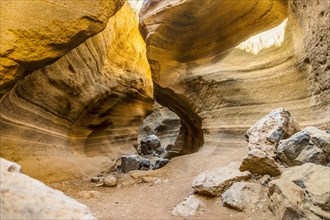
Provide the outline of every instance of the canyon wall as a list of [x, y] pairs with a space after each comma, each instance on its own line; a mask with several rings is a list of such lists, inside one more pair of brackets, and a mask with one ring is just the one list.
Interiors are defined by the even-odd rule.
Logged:
[[12, 87], [22, 78], [33, 71], [53, 62], [71, 50], [90, 37], [100, 32], [105, 28], [110, 17], [114, 15], [124, 4], [125, 0], [102, 0], [90, 1], [70, 0], [63, 1], [55, 0], [14, 1], [7, 0], [2, 0], [0, 7], [0, 18], [1, 22], [0, 29], [0, 97]]
[[[145, 1], [140, 14], [140, 30], [147, 44], [147, 55], [152, 71], [155, 89], [155, 98], [158, 102], [174, 111], [182, 120], [181, 132], [173, 149], [174, 155], [196, 152], [205, 142], [205, 146], [216, 146], [221, 142], [234, 142], [238, 136], [241, 140], [244, 132], [261, 117], [276, 108], [281, 107], [288, 109], [302, 126], [313, 125], [323, 129], [330, 129], [329, 106], [329, 52], [327, 47], [329, 39], [329, 28], [325, 25], [329, 24], [329, 2], [325, 0], [316, 2], [271, 0], [237, 1], [211, 1], [177, 0], [175, 1]], [[280, 47], [273, 47], [263, 50], [257, 55], [240, 50], [235, 47], [253, 35], [272, 28], [279, 24], [288, 17], [284, 41]]]
[[62, 179], [76, 178], [82, 175], [99, 172], [105, 164], [110, 164], [111, 160], [125, 153], [134, 151], [133, 145], [137, 140], [137, 130], [144, 117], [153, 110], [153, 87], [149, 65], [146, 57], [145, 44], [139, 33], [137, 16], [130, 7], [126, 4], [111, 18], [102, 32], [90, 38], [52, 64], [36, 70], [17, 83], [13, 88], [3, 95], [0, 101], [1, 115], [0, 119], [1, 133], [1, 147], [0, 156], [15, 161], [21, 165], [24, 173], [46, 182], [56, 181]]

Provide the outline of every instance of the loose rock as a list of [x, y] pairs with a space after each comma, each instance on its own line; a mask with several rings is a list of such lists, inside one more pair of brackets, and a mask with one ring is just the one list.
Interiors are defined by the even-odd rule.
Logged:
[[161, 151], [159, 150], [155, 150], [161, 147], [160, 143], [160, 139], [155, 135], [150, 135], [140, 140], [140, 145], [138, 151], [139, 155], [158, 155], [157, 151]]
[[140, 167], [140, 160], [138, 155], [132, 155], [126, 156], [126, 155], [121, 157], [121, 168], [122, 172], [126, 173], [133, 170], [138, 170]]
[[281, 141], [279, 145], [276, 150], [276, 152], [279, 156], [282, 162], [290, 166], [300, 165], [304, 163], [312, 162], [312, 163], [325, 165], [330, 162], [330, 135], [325, 132], [314, 127], [307, 127], [302, 131], [297, 133], [291, 137], [285, 140]]
[[235, 183], [227, 190], [221, 196], [224, 206], [240, 211], [248, 210], [253, 211], [257, 209], [262, 210], [267, 209], [269, 201], [267, 194], [267, 189], [256, 183], [238, 182]]
[[193, 195], [191, 195], [185, 199], [186, 200], [180, 203], [173, 209], [172, 214], [172, 215], [176, 216], [180, 216], [184, 217], [191, 216], [195, 215], [198, 210], [205, 205], [197, 198]]
[[116, 186], [118, 182], [117, 178], [116, 178], [112, 175], [108, 175], [110, 176], [106, 176], [103, 181], [104, 181], [104, 186], [108, 187], [112, 187]]
[[242, 171], [249, 171], [254, 174], [256, 174], [263, 175], [268, 174], [271, 176], [279, 176], [281, 173], [282, 168], [280, 166], [273, 158], [269, 157], [268, 157], [266, 153], [259, 149], [254, 149], [249, 152], [247, 157], [244, 158], [240, 167], [241, 172]]
[[235, 182], [249, 179], [251, 177], [251, 173], [247, 171], [241, 172], [239, 169], [239, 162], [233, 162], [225, 167], [217, 168], [212, 170], [206, 171], [200, 174], [193, 180], [192, 185], [196, 192], [202, 194], [213, 196], [218, 196], [227, 188], [233, 183]]
[[325, 216], [325, 219], [330, 218], [329, 212], [330, 208], [330, 168], [325, 166], [312, 164], [313, 163], [306, 163], [300, 166], [292, 167], [283, 172], [279, 179], [274, 180], [269, 183], [269, 191], [271, 204], [270, 207], [272, 212], [282, 219], [320, 219], [320, 216]]

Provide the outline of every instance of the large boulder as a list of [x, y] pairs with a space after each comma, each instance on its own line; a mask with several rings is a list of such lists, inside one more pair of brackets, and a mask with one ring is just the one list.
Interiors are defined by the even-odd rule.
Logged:
[[248, 142], [248, 154], [243, 160], [240, 170], [243, 171], [249, 170], [252, 173], [261, 175], [268, 174], [272, 176], [277, 176], [281, 174], [281, 168], [279, 164], [273, 159], [276, 145], [284, 138], [289, 137], [301, 129], [299, 127], [288, 111], [283, 108], [279, 108], [274, 110], [267, 115], [261, 119], [248, 130], [245, 135], [246, 139]]
[[223, 193], [222, 192], [221, 198], [224, 206], [240, 211], [256, 211], [257, 209], [262, 210], [267, 209], [269, 201], [266, 188], [261, 185], [257, 183], [250, 183], [242, 181], [243, 182], [237, 182], [235, 183]]
[[276, 153], [279, 154], [280, 159], [289, 166], [300, 165], [308, 162], [325, 165], [330, 162], [330, 134], [324, 131], [318, 129], [314, 127], [306, 127], [306, 128], [287, 139], [280, 142], [280, 143], [276, 150]]
[[250, 172], [246, 171], [242, 172], [239, 169], [239, 162], [232, 162], [227, 166], [218, 168], [203, 172], [196, 177], [192, 182], [192, 186], [197, 193], [212, 196], [218, 196], [232, 184], [236, 182], [249, 179], [251, 176]]
[[51, 188], [39, 181], [20, 173], [20, 166], [17, 164], [4, 159], [0, 157], [0, 168], [1, 176], [0, 183], [1, 187], [0, 192], [0, 218], [3, 219], [87, 219], [96, 219], [90, 212], [88, 208], [84, 205], [58, 191]]
[[276, 146], [280, 140], [284, 139], [289, 137], [300, 130], [299, 126], [292, 116], [287, 110], [283, 108], [279, 108], [274, 110], [265, 116], [256, 123], [246, 132], [245, 137], [248, 143], [248, 150], [256, 149], [256, 148], [261, 150], [270, 155], [273, 155]]
[[90, 37], [102, 31], [106, 26], [110, 17], [114, 15], [124, 4], [124, 0], [104, 0], [86, 1], [68, 0], [64, 1], [42, 0], [36, 0], [32, 1], [0, 1], [0, 7], [1, 21], [0, 30], [1, 34], [0, 43], [0, 96], [14, 85], [20, 79], [29, 72], [33, 71], [46, 65], [53, 62]]
[[282, 219], [330, 219], [329, 209], [330, 211], [330, 167], [308, 163], [302, 164], [304, 165], [292, 167], [283, 172], [279, 179], [273, 180], [269, 183], [269, 192], [271, 204], [270, 205], [271, 211]]

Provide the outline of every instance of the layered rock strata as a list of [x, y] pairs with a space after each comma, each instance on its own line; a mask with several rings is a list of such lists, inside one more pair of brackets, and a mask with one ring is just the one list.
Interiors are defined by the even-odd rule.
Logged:
[[145, 45], [139, 33], [136, 14], [126, 4], [115, 16], [111, 18], [105, 30], [85, 42], [51, 65], [39, 69], [24, 78], [12, 89], [3, 96], [0, 102], [1, 114], [0, 122], [1, 130], [1, 156], [16, 161], [22, 166], [25, 173], [47, 182], [77, 177], [100, 169], [102, 165], [123, 154], [134, 150], [133, 145], [136, 141], [138, 127], [146, 115], [152, 111], [153, 105], [153, 89], [150, 70], [145, 54]]
[[0, 10], [1, 20], [0, 31], [1, 35], [0, 40], [0, 97], [15, 84], [17, 81], [33, 71], [53, 62], [87, 39], [103, 30], [106, 26], [110, 17], [114, 15], [124, 4], [124, 0], [102, 0], [90, 1], [68, 0], [64, 1], [54, 0], [14, 1], [13, 1], [5, 0], [0, 2]]
[[[329, 90], [329, 56], [325, 44], [330, 39], [328, 29], [325, 24], [329, 22], [329, 1], [323, 0], [318, 2], [290, 1], [273, 0], [269, 1], [210, 1], [179, 0], [175, 1], [146, 1], [140, 13], [140, 30], [147, 44], [147, 55], [152, 70], [155, 87], [155, 97], [160, 104], [168, 107], [182, 119], [182, 129], [173, 149], [180, 154], [196, 152], [205, 141], [206, 145], [217, 146], [220, 141], [226, 140], [232, 142], [260, 118], [274, 108], [283, 107], [289, 110], [300, 123], [301, 126], [313, 125], [323, 129], [329, 129], [330, 120], [329, 115]], [[276, 26], [282, 22], [288, 16], [288, 22], [282, 47], [273, 47], [263, 50], [257, 55], [251, 54], [234, 47], [251, 36]]]

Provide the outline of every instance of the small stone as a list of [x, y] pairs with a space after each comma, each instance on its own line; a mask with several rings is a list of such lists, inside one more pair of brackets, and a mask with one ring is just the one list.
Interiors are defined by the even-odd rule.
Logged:
[[159, 178], [147, 176], [143, 176], [145, 177], [142, 177], [142, 182], [148, 183], [153, 182], [155, 182], [158, 178], [159, 180]]
[[99, 182], [100, 181], [100, 177], [91, 177], [90, 181], [93, 182]]
[[184, 217], [191, 216], [195, 215], [198, 210], [203, 206], [204, 206], [202, 202], [197, 198], [193, 195], [191, 195], [185, 199], [186, 200], [180, 203], [173, 209], [172, 214], [174, 216], [180, 216]]
[[154, 165], [153, 169], [158, 169], [165, 166], [169, 161], [169, 159], [159, 158], [158, 157], [155, 161], [155, 165]]
[[239, 169], [239, 162], [233, 162], [225, 167], [218, 168], [207, 171], [200, 174], [193, 180], [192, 185], [196, 192], [202, 194], [213, 196], [218, 196], [227, 188], [233, 183], [235, 182], [249, 179], [251, 177], [251, 173], [247, 171], [241, 172]]
[[118, 181], [113, 175], [108, 175], [110, 176], [106, 176], [103, 181], [104, 181], [104, 186], [108, 187], [112, 187], [116, 186]]
[[79, 196], [84, 199], [97, 198], [101, 196], [101, 193], [97, 191], [81, 191], [77, 193], [78, 195]]
[[154, 181], [154, 184], [158, 185], [162, 183], [162, 180], [158, 178], [156, 178], [158, 179]]

